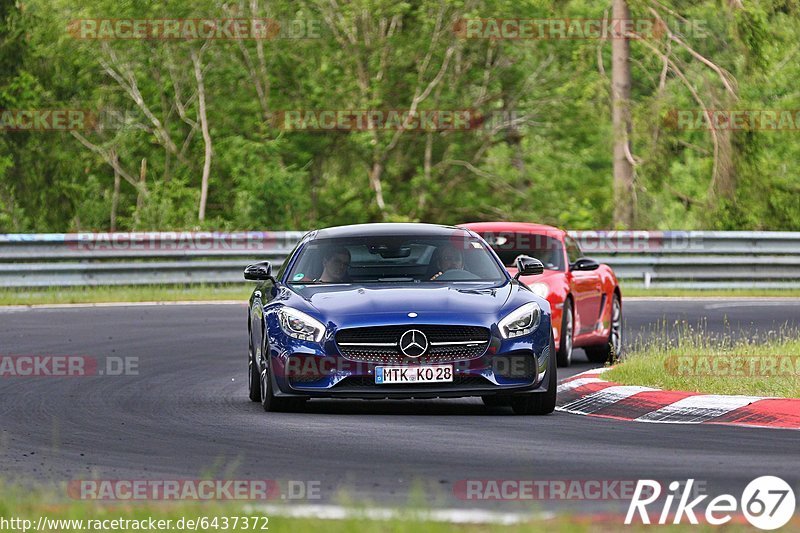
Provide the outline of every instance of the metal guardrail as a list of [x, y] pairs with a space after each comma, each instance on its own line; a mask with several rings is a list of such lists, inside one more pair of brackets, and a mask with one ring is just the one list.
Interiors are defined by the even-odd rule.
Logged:
[[[0, 234], [0, 287], [85, 286], [114, 285], [223, 283], [242, 282], [242, 270], [246, 264], [260, 260], [270, 260], [280, 264], [305, 232], [171, 232], [53, 234]], [[781, 288], [800, 287], [800, 232], [570, 231], [582, 246], [584, 254], [610, 265], [627, 286], [678, 288]]]
[[627, 286], [699, 289], [722, 288], [736, 289], [759, 288], [800, 288], [800, 232], [694, 231], [572, 231], [571, 235], [579, 241], [585, 254], [610, 265], [620, 279], [626, 281]]
[[300, 231], [280, 232], [147, 232], [113, 233], [47, 234], [0, 234], [0, 287], [92, 286], [168, 284], [231, 283], [243, 281], [242, 271], [247, 264], [255, 261], [270, 260], [280, 264], [287, 256], [305, 232]]

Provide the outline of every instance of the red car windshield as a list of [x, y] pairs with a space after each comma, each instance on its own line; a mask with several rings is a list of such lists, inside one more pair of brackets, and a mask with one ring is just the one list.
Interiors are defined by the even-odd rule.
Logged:
[[514, 267], [516, 258], [521, 255], [532, 257], [541, 261], [545, 269], [557, 271], [565, 270], [564, 252], [562, 243], [557, 239], [544, 235], [521, 233], [510, 233], [491, 236], [483, 235], [506, 267]]

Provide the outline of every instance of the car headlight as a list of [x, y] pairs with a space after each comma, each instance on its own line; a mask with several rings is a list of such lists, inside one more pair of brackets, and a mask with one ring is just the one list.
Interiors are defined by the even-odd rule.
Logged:
[[541, 308], [536, 302], [530, 302], [518, 308], [510, 313], [504, 318], [498, 322], [498, 326], [501, 336], [507, 339], [529, 334], [539, 326], [541, 319]]
[[278, 312], [280, 325], [283, 331], [288, 335], [294, 338], [302, 340], [318, 342], [322, 340], [325, 332], [325, 326], [320, 322], [307, 314], [293, 308], [287, 307], [282, 307]]
[[529, 285], [529, 287], [534, 294], [544, 299], [546, 299], [549, 293], [549, 287], [546, 283], [539, 282]]

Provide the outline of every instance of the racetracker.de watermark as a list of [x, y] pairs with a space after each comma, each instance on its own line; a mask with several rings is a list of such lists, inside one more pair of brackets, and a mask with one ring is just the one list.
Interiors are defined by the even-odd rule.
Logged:
[[399, 130], [418, 131], [446, 131], [495, 130], [504, 127], [525, 125], [525, 118], [514, 112], [486, 113], [470, 109], [429, 109], [412, 111], [408, 109], [300, 109], [279, 111], [273, 114], [271, 122], [273, 127], [287, 131], [307, 131], [314, 132], [337, 131], [395, 131]]
[[87, 479], [85, 480], [71, 480], [67, 486], [67, 493], [70, 498], [80, 500], [117, 501], [201, 501], [224, 500], [321, 500], [321, 481], [311, 480], [237, 479]]
[[666, 358], [664, 365], [669, 374], [681, 376], [753, 377], [800, 376], [800, 356], [790, 355], [741, 355], [732, 354], [728, 355], [703, 356], [697, 355], [671, 355]]
[[103, 41], [118, 40], [250, 40], [300, 39], [317, 39], [322, 37], [322, 21], [314, 19], [299, 19], [281, 20], [269, 18], [222, 18], [108, 19], [76, 19], [69, 22], [67, 28], [68, 33], [74, 38], [82, 40], [99, 40]]
[[[384, 363], [371, 363], [349, 360], [339, 356], [294, 355], [286, 360], [282, 369], [282, 376], [303, 381], [314, 381], [330, 377], [372, 374], [376, 365], [384, 366]], [[535, 372], [536, 359], [530, 355], [510, 355], [496, 356], [492, 361], [492, 371], [504, 377], [512, 379], [532, 378]], [[416, 373], [417, 369], [424, 370], [423, 365], [441, 365], [435, 356], [423, 355], [414, 359], [414, 364], [403, 367], [397, 371], [405, 377]], [[456, 373], [469, 373], [473, 368], [482, 369], [482, 363], [473, 360], [451, 362], [445, 365], [453, 368]], [[493, 354], [496, 348], [489, 345], [488, 352]]]
[[669, 19], [640, 18], [618, 19], [564, 18], [465, 18], [454, 22], [453, 31], [458, 37], [466, 39], [515, 40], [594, 40], [617, 39], [660, 39], [671, 33], [679, 33], [683, 37], [707, 38], [710, 34], [705, 19]]
[[[569, 235], [577, 242], [584, 253], [628, 253], [661, 251], [665, 250], [678, 251], [691, 251], [703, 249], [702, 235], [685, 231], [639, 231], [635, 230], [615, 231], [600, 231], [586, 230], [584, 231], [570, 231]], [[561, 250], [560, 237], [562, 233], [558, 230], [542, 230], [535, 233], [527, 233], [520, 231], [480, 232], [484, 239], [495, 249], [505, 251], [553, 250]], [[465, 247], [470, 247], [465, 239]]]
[[134, 376], [139, 375], [139, 358], [134, 356], [110, 356], [102, 358], [80, 355], [0, 355], [0, 378], [33, 377], [79, 377], [102, 376]]
[[78, 109], [0, 109], [0, 131], [20, 132], [31, 131], [84, 131], [94, 129], [99, 125], [98, 115], [91, 111]]
[[[472, 501], [519, 501], [523, 500], [538, 501], [562, 500], [577, 501], [631, 500], [636, 493], [638, 480], [600, 479], [470, 479], [456, 481], [452, 490], [457, 499]], [[701, 493], [706, 485], [694, 485], [695, 492]]]
[[277, 250], [291, 249], [299, 238], [297, 234], [277, 233], [254, 231], [230, 232], [211, 231], [181, 232], [138, 232], [88, 233], [68, 234], [64, 237], [68, 247], [73, 250], [88, 251], [180, 251]]
[[723, 109], [674, 109], [668, 112], [664, 122], [667, 127], [677, 130], [707, 130], [782, 131], [800, 131], [800, 109], [772, 110], [743, 109], [739, 110]]

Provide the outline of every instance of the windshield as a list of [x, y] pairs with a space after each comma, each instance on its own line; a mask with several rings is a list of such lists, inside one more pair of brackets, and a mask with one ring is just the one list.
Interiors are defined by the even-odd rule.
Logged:
[[515, 261], [518, 256], [524, 255], [540, 260], [545, 269], [560, 271], [565, 270], [563, 247], [560, 241], [554, 238], [545, 235], [517, 233], [518, 234], [482, 235], [492, 247], [506, 267], [515, 267]]
[[286, 278], [287, 283], [300, 284], [339, 283], [388, 283], [405, 282], [416, 283], [459, 282], [463, 283], [478, 282], [498, 283], [508, 279], [488, 248], [479, 240], [468, 236], [446, 237], [424, 237], [404, 235], [382, 236], [320, 239], [309, 242], [303, 247]]

